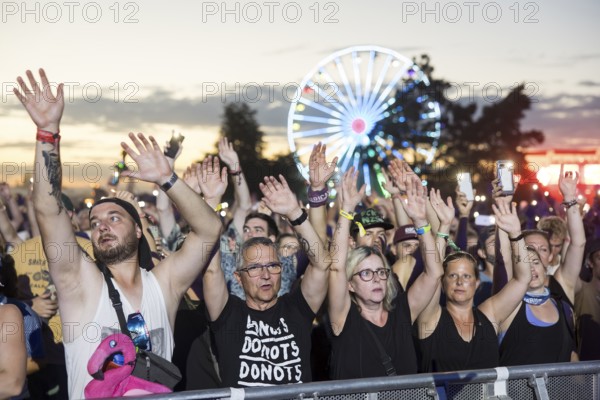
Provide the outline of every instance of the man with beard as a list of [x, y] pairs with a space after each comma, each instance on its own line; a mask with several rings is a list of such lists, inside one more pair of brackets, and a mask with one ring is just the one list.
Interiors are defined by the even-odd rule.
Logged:
[[103, 338], [120, 329], [117, 315], [108, 294], [108, 288], [99, 264], [110, 277], [119, 293], [128, 327], [138, 346], [167, 359], [171, 358], [173, 347], [173, 328], [177, 308], [183, 294], [208, 260], [221, 228], [220, 220], [211, 208], [188, 186], [176, 176], [154, 137], [147, 138], [142, 134], [128, 134], [136, 150], [121, 142], [122, 147], [137, 164], [137, 168], [125, 171], [122, 175], [157, 184], [166, 192], [192, 228], [182, 248], [159, 263], [151, 272], [139, 267], [150, 267], [139, 216], [131, 204], [118, 199], [109, 199], [98, 202], [90, 212], [91, 239], [98, 266], [77, 245], [71, 224], [61, 200], [62, 171], [59, 148], [59, 127], [64, 107], [63, 85], [59, 84], [55, 96], [43, 70], [40, 70], [41, 88], [31, 72], [27, 71], [30, 88], [20, 76], [17, 80], [21, 90], [13, 90], [37, 127], [35, 158], [33, 201], [51, 276], [56, 287], [61, 317], [69, 383], [69, 398], [83, 398], [85, 385], [92, 379], [87, 372], [87, 362]]

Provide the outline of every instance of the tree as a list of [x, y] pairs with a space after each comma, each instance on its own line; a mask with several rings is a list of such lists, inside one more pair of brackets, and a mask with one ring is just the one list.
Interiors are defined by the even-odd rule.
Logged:
[[[301, 198], [305, 197], [306, 190], [304, 180], [299, 173], [291, 154], [276, 155], [273, 159], [265, 159], [262, 154], [265, 144], [263, 138], [264, 134], [261, 130], [256, 118], [257, 111], [252, 109], [245, 103], [230, 103], [225, 106], [220, 133], [232, 143], [240, 159], [240, 163], [246, 177], [251, 194], [258, 198], [261, 196], [258, 184], [263, 181], [265, 176], [277, 176], [281, 174], [285, 177], [291, 187]], [[230, 186], [224, 196], [224, 200], [231, 202], [233, 198], [233, 190]]]
[[484, 185], [492, 179], [496, 160], [512, 160], [515, 164], [515, 173], [526, 179], [534, 179], [535, 167], [526, 164], [522, 148], [542, 143], [544, 139], [543, 133], [537, 130], [523, 131], [521, 127], [521, 120], [532, 105], [531, 99], [525, 94], [523, 85], [516, 86], [503, 100], [480, 107], [475, 102], [465, 103], [449, 100], [445, 95], [451, 84], [443, 79], [435, 79], [432, 75], [434, 70], [427, 55], [423, 55], [417, 64], [429, 78], [431, 84], [430, 91], [441, 106], [443, 118], [442, 122], [443, 130], [437, 157], [432, 166], [424, 170], [429, 181], [436, 187], [447, 189], [450, 194], [456, 184], [456, 173], [460, 171], [470, 171], [475, 185], [482, 194], [488, 190]]

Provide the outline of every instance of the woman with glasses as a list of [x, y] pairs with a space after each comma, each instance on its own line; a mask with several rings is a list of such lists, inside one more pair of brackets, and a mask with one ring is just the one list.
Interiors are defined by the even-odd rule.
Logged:
[[408, 199], [404, 207], [416, 226], [425, 264], [425, 270], [407, 292], [398, 295], [394, 280], [389, 278], [391, 270], [385, 258], [375, 247], [357, 247], [349, 252], [349, 237], [352, 212], [363, 197], [365, 188], [357, 189], [357, 175], [353, 167], [344, 174], [338, 193], [338, 199], [341, 210], [331, 250], [332, 264], [330, 270], [328, 294], [328, 309], [332, 335], [331, 378], [336, 379], [346, 379], [417, 373], [417, 360], [412, 338], [411, 325], [429, 302], [434, 293], [442, 274], [442, 267], [434, 249], [435, 244], [426, 216], [426, 201], [425, 190], [417, 177], [406, 186]]
[[[437, 288], [436, 292], [427, 308], [420, 314], [417, 320], [420, 356], [420, 372], [439, 372], [497, 367], [499, 362], [499, 353], [497, 336], [499, 325], [508, 318], [525, 294], [531, 275], [528, 253], [521, 232], [520, 222], [514, 204], [512, 208], [504, 203], [493, 207], [498, 227], [508, 233], [511, 238], [513, 260], [516, 266], [514, 278], [498, 294], [489, 298], [478, 307], [474, 307], [474, 295], [480, 283], [477, 261], [468, 253], [459, 251], [451, 254], [444, 258], [443, 265], [444, 273], [441, 287]], [[440, 220], [440, 229], [437, 234], [441, 257], [445, 252], [445, 242], [454, 214], [451, 197], [445, 203], [438, 192], [432, 190], [430, 198], [432, 207]], [[439, 302], [442, 289], [446, 296], [446, 307], [441, 307]]]

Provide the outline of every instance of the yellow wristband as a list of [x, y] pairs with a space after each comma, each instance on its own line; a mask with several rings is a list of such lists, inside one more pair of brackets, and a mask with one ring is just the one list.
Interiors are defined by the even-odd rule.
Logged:
[[351, 221], [355, 220], [354, 219], [354, 215], [345, 211], [341, 209], [340, 208], [339, 215]]
[[416, 233], [419, 235], [422, 235], [431, 230], [431, 226], [432, 225], [428, 224], [427, 225], [420, 227], [416, 229]]

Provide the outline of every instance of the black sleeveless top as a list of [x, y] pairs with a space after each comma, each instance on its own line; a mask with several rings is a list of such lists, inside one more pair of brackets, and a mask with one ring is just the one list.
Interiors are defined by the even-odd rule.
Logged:
[[475, 323], [473, 336], [471, 341], [467, 342], [461, 337], [452, 317], [445, 307], [442, 307], [440, 319], [434, 331], [429, 337], [418, 341], [420, 360], [420, 372], [442, 372], [472, 369], [493, 368], [499, 366], [499, 351], [496, 333], [492, 324], [486, 316], [476, 308], [473, 309]]
[[394, 301], [395, 308], [389, 312], [386, 324], [382, 327], [373, 324], [362, 317], [356, 304], [352, 302], [342, 331], [339, 336], [332, 335], [331, 342], [332, 347], [330, 373], [331, 378], [337, 380], [386, 376], [386, 372], [377, 346], [367, 328], [367, 324], [378, 338], [386, 352], [391, 358], [396, 371], [397, 375], [417, 374], [417, 361], [412, 334], [412, 326], [407, 294], [403, 293], [398, 295]]
[[506, 366], [565, 362], [569, 362], [571, 358], [571, 352], [574, 348], [573, 343], [567, 324], [563, 308], [556, 299], [551, 298], [559, 313], [559, 319], [555, 324], [545, 327], [534, 326], [527, 319], [526, 311], [527, 303], [522, 302], [518, 312], [500, 344], [500, 366]]

